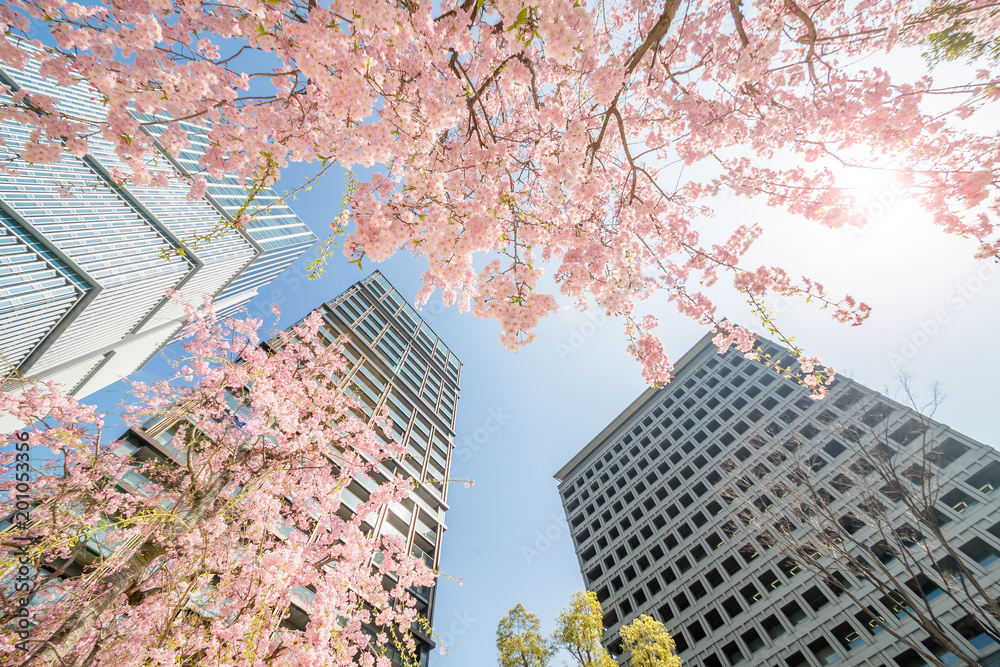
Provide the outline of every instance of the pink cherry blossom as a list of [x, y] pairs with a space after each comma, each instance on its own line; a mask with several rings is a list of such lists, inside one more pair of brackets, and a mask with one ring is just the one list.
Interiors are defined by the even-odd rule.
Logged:
[[[929, 36], [959, 23], [975, 39], [992, 40], [1000, 30], [1000, 16], [990, 0], [956, 0], [943, 12], [916, 0], [856, 3], [814, 0], [753, 0], [731, 3], [625, 0], [597, 4], [552, 0], [527, 8], [520, 2], [401, 3], [388, 0], [232, 0], [128, 0], [124, 1], [14, 0], [0, 7], [0, 60], [19, 68], [29, 59], [15, 35], [48, 29], [58, 46], [34, 54], [45, 77], [101, 102], [106, 116], [85, 117], [26, 85], [0, 102], [0, 118], [32, 127], [31, 139], [15, 150], [26, 160], [40, 164], [87, 152], [87, 138], [100, 133], [133, 166], [136, 183], [152, 179], [139, 166], [158, 140], [168, 152], [182, 151], [197, 131], [209, 142], [200, 165], [206, 174], [274, 183], [289, 162], [336, 163], [372, 176], [352, 181], [344, 210], [331, 216], [335, 230], [352, 230], [342, 246], [351, 259], [381, 261], [404, 249], [427, 260], [419, 304], [440, 288], [446, 302], [498, 322], [502, 344], [514, 349], [532, 341], [540, 319], [556, 310], [555, 289], [572, 300], [635, 323], [643, 301], [661, 298], [706, 327], [722, 324], [702, 286], [727, 286], [748, 301], [763, 324], [772, 325], [763, 298], [772, 293], [813, 302], [838, 322], [858, 326], [871, 312], [866, 304], [830, 293], [814, 278], [790, 276], [780, 267], [747, 266], [745, 255], [763, 230], [737, 223], [723, 243], [706, 242], [702, 232], [720, 227], [716, 198], [721, 194], [759, 200], [806, 223], [836, 227], [864, 222], [856, 194], [841, 184], [841, 172], [864, 169], [895, 175], [943, 232], [969, 238], [969, 254], [983, 261], [999, 257], [1000, 155], [994, 121], [1000, 94], [1000, 74], [991, 62], [945, 82], [934, 73], [886, 69], [897, 53], [918, 53]], [[670, 365], [655, 334], [635, 327], [626, 335], [649, 383], [664, 382]], [[728, 328], [719, 345], [747, 344], [736, 329]], [[192, 180], [191, 198], [205, 193], [200, 174]]]
[[[4, 535], [0, 557], [7, 564], [23, 555], [40, 572], [21, 595], [32, 625], [21, 652], [17, 635], [7, 633], [0, 644], [0, 663], [32, 665], [79, 664], [110, 667], [186, 664], [315, 666], [384, 665], [383, 650], [415, 646], [408, 629], [420, 616], [408, 588], [433, 585], [436, 575], [396, 537], [378, 535], [364, 518], [406, 498], [414, 483], [390, 472], [405, 448], [376, 434], [387, 429], [383, 415], [373, 414], [337, 386], [348, 370], [339, 343], [327, 346], [318, 333], [322, 320], [317, 312], [276, 338], [268, 352], [256, 345], [259, 322], [217, 318], [209, 305], [186, 309], [191, 318], [178, 375], [189, 382], [134, 383], [124, 419], [136, 427], [152, 414], [181, 415], [185, 421], [169, 445], [179, 454], [172, 461], [132, 457], [102, 435], [102, 417], [52, 386], [29, 386], [21, 393], [0, 393], [0, 417], [12, 416], [30, 425], [27, 456], [33, 465], [28, 491], [19, 490], [15, 474], [26, 467], [15, 449], [22, 436], [9, 434], [0, 454], [0, 494], [30, 494], [30, 514]], [[341, 503], [342, 490], [364, 477], [369, 495], [352, 515]], [[83, 570], [70, 578], [45, 574], [76, 558]], [[300, 625], [285, 623], [292, 603], [309, 615]], [[85, 555], [84, 545], [102, 549], [102, 556]], [[19, 602], [4, 598], [4, 610], [15, 609]]]

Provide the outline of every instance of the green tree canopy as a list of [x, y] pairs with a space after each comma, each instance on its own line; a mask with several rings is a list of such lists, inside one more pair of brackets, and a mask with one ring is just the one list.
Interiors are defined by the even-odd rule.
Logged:
[[680, 658], [674, 654], [675, 643], [662, 623], [648, 616], [643, 614], [621, 629], [622, 649], [627, 652], [631, 652], [630, 667], [681, 667], [682, 662]]
[[577, 591], [572, 597], [569, 605], [556, 619], [556, 629], [552, 638], [554, 646], [565, 650], [577, 661], [579, 667], [617, 667], [615, 662], [601, 644], [601, 638], [604, 630], [600, 604], [594, 592]]
[[498, 652], [498, 663], [500, 667], [547, 667], [554, 651], [541, 634], [538, 616], [525, 610], [523, 604], [519, 603], [501, 619], [496, 632], [496, 644]]

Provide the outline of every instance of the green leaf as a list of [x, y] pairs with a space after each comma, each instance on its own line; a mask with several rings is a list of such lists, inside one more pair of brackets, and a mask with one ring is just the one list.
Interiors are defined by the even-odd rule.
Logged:
[[515, 21], [507, 30], [508, 31], [514, 30], [521, 25], [526, 21], [528, 15], [529, 9], [528, 7], [524, 7], [519, 13]]

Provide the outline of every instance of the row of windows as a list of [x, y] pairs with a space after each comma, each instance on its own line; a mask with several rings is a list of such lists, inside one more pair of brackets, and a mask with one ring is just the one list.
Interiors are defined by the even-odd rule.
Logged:
[[[833, 664], [848, 656], [850, 652], [864, 644], [863, 633], [857, 627], [869, 628], [870, 620], [860, 618], [866, 613], [862, 612], [857, 615], [859, 626], [846, 620], [830, 630], [829, 634], [821, 632], [816, 636], [802, 640], [808, 653], [820, 665]], [[760, 622], [763, 637], [755, 627], [751, 627], [721, 648], [722, 660], [717, 653], [711, 653], [700, 660], [703, 667], [719, 667], [739, 665], [766, 647], [764, 636], [773, 641], [785, 634], [786, 630], [776, 615], [772, 615]], [[951, 624], [951, 629], [974, 649], [982, 652], [993, 648], [997, 645], [974, 617], [967, 616]], [[959, 664], [960, 660], [932, 638], [927, 638], [921, 642], [927, 651], [948, 665]], [[927, 663], [912, 649], [907, 649], [893, 658], [893, 664], [899, 667], [927, 667]], [[811, 667], [812, 663], [800, 649], [784, 659], [783, 664], [789, 667]], [[796, 625], [804, 616], [799, 609], [786, 616], [786, 623]], [[877, 632], [882, 632], [882, 627], [876, 624]], [[829, 640], [830, 636], [834, 641], [832, 646]]]
[[[688, 646], [685, 635], [696, 644], [707, 632], [723, 627], [723, 612], [732, 617], [751, 607], [784, 581], [775, 571], [788, 578], [798, 571], [795, 562], [788, 559], [746, 581], [744, 572], [738, 586], [729, 585], [734, 594], [691, 621], [693, 603], [710, 594], [700, 579], [677, 591], [677, 577], [707, 558], [709, 552], [701, 542], [694, 543], [686, 553], [677, 553], [662, 572], [654, 572], [656, 564], [683, 539], [712, 529], [704, 525], [723, 509], [714, 499], [704, 506], [696, 500], [707, 492], [706, 482], [715, 485], [719, 481], [718, 469], [733, 476], [741, 468], [747, 472], [735, 485], [746, 493], [771, 472], [770, 466], [779, 467], [800, 444], [796, 438], [786, 442], [786, 452], [770, 447], [759, 452], [768, 441], [765, 437], [779, 435], [806, 413], [819, 425], [806, 424], [794, 433], [819, 451], [804, 462], [815, 473], [842, 456], [848, 448], [843, 443], [859, 444], [867, 429], [883, 429], [888, 441], [904, 448], [928, 430], [922, 419], [902, 417], [902, 425], [892, 426], [895, 409], [879, 399], [858, 408], [853, 407], [867, 394], [850, 385], [824, 402], [814, 402], [806, 396], [782, 410], [772, 394], [758, 404], [777, 416], [777, 420], [766, 424], [763, 433], [736, 449], [724, 470], [721, 465], [708, 474], [697, 472], [721, 451], [715, 443], [701, 449], [688, 444], [681, 449], [689, 458], [688, 465], [671, 479], [653, 486], [657, 500], [664, 501], [671, 490], [680, 494], [677, 502], [664, 509], [671, 522], [671, 534], [654, 542], [646, 542], [668, 523], [663, 514], [656, 514], [630, 536], [621, 538], [645, 513], [655, 511], [658, 505], [652, 496], [643, 499], [647, 481], [651, 485], [671, 467], [666, 460], [647, 472], [661, 454], [655, 446], [644, 452], [668, 425], [657, 421], [671, 405], [658, 405], [614, 446], [605, 444], [603, 454], [590, 468], [560, 489], [577, 538], [578, 549], [590, 587], [607, 571], [618, 574], [597, 591], [603, 602], [615, 596], [615, 605], [605, 618], [605, 627], [612, 627], [618, 620], [662, 602], [661, 619], [666, 621], [676, 613], [690, 622], [675, 631], [682, 651]], [[1000, 463], [990, 461], [977, 470], [966, 469], [950, 490], [942, 492], [941, 526], [1000, 487]], [[832, 644], [821, 638], [809, 642], [810, 654], [823, 665], [865, 643], [859, 629], [873, 636], [883, 630], [870, 614], [862, 614], [854, 621], [841, 623], [834, 630]], [[830, 604], [828, 594], [837, 597], [852, 585], [849, 578], [842, 574], [824, 586], [812, 586], [801, 601], [804, 608], [822, 609]], [[976, 537], [963, 543], [960, 552], [982, 567], [990, 567], [1000, 556], [994, 544]], [[725, 647], [727, 664], [738, 664], [763, 647], [761, 635], [755, 632]], [[939, 468], [946, 468], [970, 449], [953, 438], [945, 438], [929, 455]], [[737, 522], [727, 521], [725, 527], [703, 538], [713, 551], [724, 544], [720, 533], [731, 538], [742, 529]], [[730, 577], [742, 569], [739, 560], [756, 558], [756, 547], [748, 547], [723, 561], [724, 569]], [[693, 401], [684, 407], [691, 417], [679, 426], [690, 432], [709, 415]], [[873, 471], [863, 457], [852, 462], [837, 464], [856, 476], [864, 477]], [[841, 473], [829, 483], [845, 499], [850, 499], [850, 479]], [[770, 618], [765, 634], [786, 632], [782, 623], [796, 625], [791, 619]], [[716, 567], [703, 575], [712, 589], [727, 580]], [[905, 614], [893, 600], [886, 599], [879, 617]], [[821, 430], [840, 427], [839, 438], [814, 443]], [[758, 511], [766, 511], [773, 503], [765, 492], [752, 499]], [[890, 550], [875, 548], [872, 555], [887, 564], [894, 558]], [[633, 589], [635, 580], [649, 575], [654, 574], [625, 599], [617, 599], [627, 589]], [[586, 545], [591, 529], [600, 530], [599, 513], [605, 527], [594, 544]], [[911, 587], [918, 587], [930, 596], [940, 595], [925, 582], [910, 581]], [[745, 418], [760, 422], [765, 414], [752, 407]], [[786, 611], [794, 617], [806, 615], [797, 602]], [[742, 395], [727, 402], [738, 409], [748, 405]], [[871, 455], [875, 456], [895, 454], [883, 443]], [[782, 383], [776, 393], [786, 399], [793, 389]], [[790, 657], [787, 664], [796, 666], [805, 659], [799, 653]], [[677, 504], [694, 513], [681, 521]], [[682, 389], [701, 391], [691, 377]], [[671, 463], [680, 464], [685, 457], [676, 450]], [[882, 489], [888, 501], [896, 502], [891, 489]], [[1000, 523], [988, 531], [1000, 540]], [[910, 470], [908, 476], [919, 481], [922, 472]], [[856, 415], [849, 419], [838, 414], [853, 409]], [[842, 518], [851, 525], [858, 517], [848, 514]], [[587, 499], [592, 501], [583, 511], [573, 514]], [[715, 655], [704, 662], [708, 666], [719, 660]], [[724, 408], [726, 420], [733, 417], [731, 410]], [[684, 419], [684, 412], [665, 416]], [[714, 396], [707, 399], [715, 402], [710, 409], [720, 405]], [[830, 503], [837, 498], [824, 490]], [[643, 439], [627, 450], [635, 437]], [[604, 553], [609, 547], [609, 537], [614, 553]], [[781, 498], [781, 491], [767, 491]], [[711, 414], [714, 421], [723, 415]], [[707, 390], [697, 398], [707, 398]], [[583, 524], [593, 517], [593, 525]], [[613, 518], [617, 525], [607, 525]]]
[[[575, 500], [587, 500], [591, 491], [597, 491], [600, 482], [607, 483], [608, 475], [604, 474], [577, 498], [573, 498], [574, 489], [579, 491], [607, 464], [612, 464], [612, 473], [642, 453], [642, 448], [646, 448], [663, 433], [661, 428], [671, 428], [675, 419], [684, 421], [669, 435], [676, 442], [690, 435], [697, 443], [703, 442], [720, 428], [723, 422], [731, 420], [735, 414], [730, 407], [740, 410], [749, 403], [742, 395], [730, 400], [734, 388], [743, 384], [744, 378], [738, 375], [724, 386], [700, 408], [691, 412], [697, 405], [698, 399], [702, 399], [732, 371], [727, 367], [720, 369], [698, 387], [697, 378], [708, 376], [708, 371], [718, 365], [718, 359], [711, 359], [680, 387], [673, 383], [664, 390], [669, 396], [659, 405], [655, 407], [626, 435], [574, 481], [564, 486], [561, 492], [571, 506]], [[743, 373], [752, 375], [762, 368], [759, 363], [743, 361], [737, 354], [729, 359], [729, 365], [742, 363]], [[685, 390], [693, 390], [692, 395], [661, 421], [653, 424], [685, 395]], [[784, 398], [796, 390], [790, 383], [782, 383], [775, 392]], [[765, 372], [757, 380], [765, 388], [777, 379], [776, 374]], [[743, 420], [734, 423], [734, 431], [740, 435], [751, 427]], [[754, 423], [758, 422], [765, 414], [755, 407], [747, 416]], [[760, 393], [762, 387], [754, 385], [744, 392], [751, 400]], [[797, 402], [801, 410], [808, 409], [813, 403], [812, 399], [804, 397]], [[779, 403], [772, 396], [761, 403], [769, 411]], [[646, 436], [628, 451], [623, 450], [652, 425]], [[782, 414], [787, 421], [800, 416], [792, 410]], [[730, 444], [736, 438], [728, 432], [723, 437], [724, 444]], [[727, 406], [717, 413], [709, 412], [720, 405], [721, 400], [726, 400]], [[783, 428], [774, 421], [768, 428], [776, 433]], [[685, 451], [692, 451], [695, 445], [688, 443]], [[710, 416], [708, 423], [701, 423]], [[702, 429], [694, 431], [701, 424]]]
[[[665, 513], [672, 520], [671, 531], [661, 543], [659, 537], [651, 548], [641, 545], [655, 534], [649, 524], [640, 528], [639, 532], [618, 544], [613, 555], [609, 554], [598, 564], [584, 573], [591, 584], [605, 573], [615, 571], [616, 562], [637, 564], [641, 573], [649, 567], [648, 553], [657, 561], [664, 555], [663, 544], [669, 552], [679, 545], [677, 537], [685, 541], [724, 508], [718, 501], [712, 500], [689, 519], [695, 529], [687, 521], [675, 522], [679, 512], [675, 504], [666, 508]], [[957, 487], [941, 494], [941, 501], [947, 505], [949, 513], [961, 514], [980, 501], [975, 496], [980, 494], [989, 495], [1000, 485], [1000, 463], [991, 461], [962, 481], [976, 489], [971, 496]], [[721, 534], [732, 540], [753, 518], [747, 507], [733, 519], [726, 521], [721, 528], [702, 538], [713, 552], [724, 545]], [[984, 566], [996, 559], [996, 550], [979, 540], [962, 547], [969, 557]], [[676, 559], [676, 563], [682, 573], [690, 568], [689, 555], [698, 563], [709, 554], [701, 542], [696, 542], [687, 554]], [[852, 534], [864, 526], [864, 521], [849, 512], [842, 517], [841, 522], [847, 532]], [[881, 561], [888, 564], [894, 557], [892, 547], [881, 543], [874, 547]], [[756, 498], [752, 504], [761, 512], [767, 511], [773, 504], [766, 494]], [[903, 526], [896, 531], [903, 543], [907, 541], [906, 533], [913, 535], [912, 541], [916, 543], [920, 534], [911, 527]], [[599, 554], [593, 545], [581, 552], [580, 556], [585, 566]], [[660, 582], [654, 579], [647, 584], [650, 595], [655, 595], [662, 589]], [[652, 526], [659, 530], [667, 524], [661, 513], [653, 518]], [[938, 510], [938, 525], [945, 525], [952, 520], [947, 512]], [[618, 575], [610, 583], [616, 592], [627, 585]], [[624, 571], [627, 582], [632, 582], [636, 576], [634, 567], [630, 565]], [[694, 488], [695, 497], [703, 495], [708, 489], [700, 481]], [[722, 492], [722, 499], [731, 504], [738, 497], [733, 492]], [[827, 505], [834, 502], [835, 496], [819, 487]], [[680, 503], [686, 507], [695, 501], [690, 494], [684, 493]], [[712, 586], [723, 580], [710, 571], [707, 576]], [[668, 586], [676, 577], [669, 567], [664, 576]], [[596, 544], [603, 549], [608, 546], [608, 540], [602, 535]], [[796, 527], [786, 520], [781, 520], [789, 532]], [[613, 540], [618, 538], [618, 530], [612, 529], [608, 534]], [[725, 562], [732, 575], [731, 562], [736, 562], [731, 558]], [[641, 593], [642, 600], [636, 600], [640, 606], [646, 599], [645, 593]], [[648, 508], [654, 507], [650, 497], [645, 503]], [[784, 493], [774, 493], [779, 499]], [[838, 491], [848, 491], [843, 486]], [[752, 549], [749, 554], [757, 555]], [[696, 599], [702, 596], [695, 593]]]
[[[944, 467], [969, 449], [951, 438], [931, 452], [931, 457]], [[631, 517], [637, 520], [643, 515], [642, 507], [626, 508], [636, 499], [631, 490], [625, 492], [601, 517], [606, 523], [626, 509], [631, 509]], [[991, 489], [998, 485], [997, 472], [991, 468], [968, 482], [978, 489]], [[603, 494], [596, 499], [596, 509], [594, 503], [571, 519], [571, 525], [577, 529], [588, 516], [601, 509], [605, 501]], [[833, 460], [847, 449], [838, 440], [832, 439], [823, 446], [823, 451]], [[656, 490], [657, 499], [662, 500], [668, 495], [667, 487], [676, 491], [681, 485], [681, 480], [676, 476]], [[805, 463], [812, 471], [817, 472], [828, 463], [822, 456], [812, 455]], [[872, 470], [863, 459], [850, 465], [852, 472], [865, 475]], [[622, 476], [618, 476], [615, 482], [619, 490], [637, 474], [634, 467]], [[759, 463], [750, 469], [756, 478], [763, 478], [772, 471], [763, 463]], [[773, 465], [779, 465], [787, 459], [780, 451], [769, 448], [773, 451], [766, 458]], [[737, 487], [744, 492], [754, 485], [753, 477], [744, 476], [737, 480]], [[752, 452], [742, 445], [735, 453], [736, 459], [742, 462], [751, 458]], [[758, 450], [768, 442], [762, 436], [756, 436], [748, 443]], [[923, 430], [912, 427], [912, 419], [893, 434], [903, 431], [910, 434]], [[702, 468], [708, 463], [704, 455], [698, 455], [692, 462], [696, 468]], [[730, 458], [719, 467], [726, 472], [732, 472], [737, 465]], [[697, 497], [703, 495], [706, 489], [704, 482], [698, 482], [692, 490]], [[696, 473], [689, 465], [679, 472], [684, 479], [689, 479]], [[680, 496], [680, 503], [687, 508], [693, 501], [690, 492]], [[959, 502], [970, 502], [964, 497], [952, 498], [946, 497], [949, 506], [955, 507]], [[719, 480], [719, 472], [713, 471], [704, 478], [712, 485]], [[773, 503], [764, 494], [754, 502], [760, 506], [767, 506]], [[717, 445], [712, 445], [704, 451], [714, 458], [720, 451]], [[793, 440], [783, 443], [787, 451], [794, 451], [799, 443]], [[646, 498], [642, 506], [649, 510], [656, 506], [652, 498]], [[666, 509], [670, 517], [675, 518], [678, 513], [675, 504]], [[577, 535], [578, 542], [589, 537], [589, 529], [585, 529]], [[850, 485], [835, 481], [833, 486], [843, 492]], [[657, 480], [656, 472], [650, 472], [645, 479], [651, 484]], [[593, 558], [593, 547], [584, 552], [584, 562]], [[670, 469], [668, 462], [662, 462], [657, 469], [662, 473]], [[644, 457], [637, 466], [641, 472], [648, 464]], [[677, 462], [681, 460], [681, 454], [675, 451], [670, 460]], [[631, 524], [627, 517], [620, 524], [626, 531]], [[601, 523], [595, 519], [590, 528], [599, 531]], [[645, 485], [641, 480], [635, 490], [640, 493], [645, 490]], [[647, 455], [654, 460], [660, 454], [655, 449]], [[616, 463], [609, 469], [613, 474], [619, 470]], [[690, 453], [693, 447], [688, 444], [684, 447], [685, 453]], [[609, 499], [614, 488], [613, 484], [606, 492]], [[683, 523], [680, 528], [682, 536], [685, 530], [690, 531]], [[662, 519], [658, 517], [657, 527], [662, 526]], [[880, 408], [883, 416], [888, 412]], [[896, 441], [906, 441], [901, 436]], [[779, 484], [779, 496], [783, 494]], [[887, 453], [883, 447], [880, 453]], [[846, 479], [842, 474], [839, 479]]]
[[[996, 466], [990, 465], [970, 479], [969, 483], [990, 492], [997, 484], [996, 480], [997, 472]], [[834, 458], [844, 451], [844, 447], [832, 439], [824, 449]], [[688, 524], [680, 523], [675, 530], [683, 539], [694, 533]], [[596, 549], [592, 546], [580, 554], [585, 563], [596, 556]], [[691, 519], [698, 528], [706, 522], [706, 517], [699, 510]], [[621, 561], [629, 560], [630, 556], [624, 545], [620, 545], [616, 552]], [[707, 552], [699, 545], [692, 550], [696, 561], [701, 560]], [[634, 552], [639, 548], [639, 536], [632, 536], [627, 542]], [[714, 548], [721, 546], [721, 540], [716, 533], [707, 538]], [[700, 481], [694, 488], [694, 495], [702, 496], [707, 488]], [[669, 534], [665, 543], [670, 550], [677, 545], [677, 539]], [[691, 505], [693, 501], [691, 494], [684, 494], [681, 498], [681, 504], [685, 506]], [[660, 529], [666, 523], [661, 515], [653, 518], [653, 525]], [[721, 506], [714, 501], [707, 506], [713, 515], [721, 510]], [[676, 506], [671, 504], [666, 513], [673, 519], [679, 514]], [[727, 535], [734, 535], [738, 530], [732, 522], [727, 522]], [[648, 525], [639, 530], [642, 537], [647, 538], [653, 534]], [[604, 559], [604, 566], [610, 570], [614, 565], [614, 559], [610, 555]], [[591, 580], [600, 576], [600, 566], [587, 573]], [[643, 502], [647, 510], [656, 506], [651, 497]], [[598, 541], [597, 547], [605, 548], [608, 542], [603, 535]], [[651, 593], [655, 595], [660, 590], [660, 583], [652, 583]], [[738, 458], [745, 461], [747, 449], [741, 448], [738, 452]], [[637, 562], [641, 569], [645, 569], [647, 559], [641, 556]], [[757, 499], [759, 508], [763, 503], [771, 504], [765, 495]], [[652, 552], [658, 559], [663, 550], [657, 544]], [[627, 503], [635, 499], [630, 490], [623, 498]], [[656, 493], [661, 500], [667, 495], [662, 486]], [[682, 569], [686, 569], [687, 558], [683, 556], [679, 561]], [[641, 516], [641, 510], [637, 507], [631, 515], [637, 519]], [[618, 538], [618, 531], [612, 528], [609, 534], [612, 539]], [[714, 476], [713, 483], [720, 478], [714, 471], [709, 477]], [[581, 514], [574, 520], [577, 526], [581, 521]], [[822, 466], [819, 460], [814, 460], [817, 469]], [[620, 503], [616, 503], [613, 509], [621, 510]], [[951, 500], [950, 494], [945, 494], [945, 501]], [[628, 527], [630, 523], [626, 517], [624, 527]], [[961, 511], [965, 506], [955, 507], [956, 511]], [[748, 483], [743, 489], [749, 488]], [[699, 461], [699, 467], [704, 461]]]
[[[451, 442], [450, 431], [433, 426], [401, 393], [392, 388], [399, 384], [407, 385], [424, 406], [435, 412], [448, 426], [452, 422], [457, 400], [457, 389], [450, 385], [442, 385], [440, 377], [416, 354], [410, 351], [412, 346], [403, 344], [395, 331], [377, 310], [371, 308], [372, 296], [368, 291], [355, 291], [333, 308], [343, 323], [353, 323], [359, 342], [377, 341], [373, 351], [388, 366], [395, 362], [395, 366], [389, 369], [391, 376], [385, 374], [373, 364], [362, 363], [352, 377], [358, 396], [367, 407], [366, 414], [370, 417], [373, 410], [383, 399], [392, 419], [395, 436], [406, 448], [408, 453], [399, 463], [402, 469], [442, 495], [447, 474], [447, 460]], [[351, 345], [346, 345], [343, 353], [353, 365], [361, 355]], [[336, 331], [331, 328], [327, 338], [336, 338]]]
[[[340, 302], [335, 309], [345, 322], [353, 322], [353, 329], [371, 346], [383, 355], [385, 361], [410, 389], [433, 405], [437, 405], [440, 397], [440, 410], [445, 420], [450, 424], [453, 420], [455, 404], [457, 400], [457, 388], [451, 383], [445, 383], [442, 375], [413, 351], [414, 347], [403, 342], [394, 329], [379, 312], [361, 301], [361, 294], [357, 294]], [[435, 360], [449, 353], [442, 343], [438, 343]], [[458, 361], [454, 365], [448, 364], [447, 371], [457, 381]]]
[[[730, 399], [731, 394], [762, 368], [761, 364], [746, 360], [732, 352], [728, 358], [728, 366], [741, 367], [743, 375], [734, 375], [719, 392], [717, 396], [709, 399], [704, 406], [689, 414], [690, 409], [724, 378], [731, 374], [731, 368], [723, 367], [697, 388], [697, 380], [705, 378], [719, 363], [717, 359], [711, 359], [679, 388], [673, 383], [663, 391], [670, 395], [661, 405], [652, 409], [632, 430], [575, 480], [565, 485], [561, 491], [565, 500], [569, 500], [575, 490], [582, 489], [605, 465], [614, 461], [620, 465], [628, 462], [630, 455], [639, 456], [639, 446], [624, 452], [627, 446], [677, 401], [685, 395], [685, 390], [693, 390], [691, 396], [662, 421], [662, 427], [669, 428], [673, 423], [673, 419], [686, 419], [671, 435], [674, 440], [680, 440], [721, 403], [719, 399], [727, 399], [727, 406], [706, 425], [712, 433], [720, 427], [717, 419], [727, 421], [734, 416], [731, 407], [740, 410], [748, 404], [747, 398], [754, 399], [765, 388], [772, 384], [777, 377], [774, 373], [763, 372], [757, 380], [761, 386], [751, 385], [742, 393], [746, 395]], [[861, 421], [873, 427], [887, 418], [892, 410], [887, 404], [880, 403], [865, 413]], [[854, 388], [850, 388], [833, 401], [833, 406], [844, 412], [862, 398], [863, 393]], [[774, 393], [785, 399], [798, 388], [786, 381], [775, 388]], [[839, 420], [839, 415], [827, 408], [816, 418], [825, 425]], [[803, 413], [817, 404], [806, 394], [794, 403]], [[778, 418], [789, 425], [801, 415], [789, 407]], [[759, 403], [768, 412], [780, 403], [774, 396], [769, 396]], [[759, 408], [753, 408], [747, 415], [750, 421], [756, 423], [765, 415]], [[646, 446], [662, 432], [656, 427], [638, 445]], [[801, 433], [809, 440], [820, 430], [812, 425], [806, 425]], [[743, 420], [733, 426], [739, 435], [751, 427]], [[903, 428], [894, 434], [895, 438], [903, 438], [906, 432], [912, 440], [912, 423], [909, 429]], [[773, 421], [764, 431], [780, 432], [784, 427]], [[693, 435], [700, 443], [709, 436], [702, 430]], [[591, 490], [596, 491], [596, 482], [591, 485]], [[784, 363], [788, 365], [795, 360], [787, 359]]]

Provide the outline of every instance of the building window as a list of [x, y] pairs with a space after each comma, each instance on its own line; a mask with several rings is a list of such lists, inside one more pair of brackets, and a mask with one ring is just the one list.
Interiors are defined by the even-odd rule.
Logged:
[[977, 490], [986, 495], [990, 495], [998, 488], [1000, 488], [1000, 462], [993, 461], [974, 475], [967, 479], [966, 483]]
[[941, 497], [942, 502], [953, 509], [957, 513], [961, 514], [979, 502], [967, 494], [958, 489], [953, 489]]
[[992, 638], [986, 633], [982, 625], [978, 620], [971, 616], [968, 616], [953, 624], [953, 628], [967, 640], [974, 647], [980, 651], [993, 650], [996, 644]]
[[799, 429], [799, 432], [805, 437], [810, 440], [816, 436], [819, 432], [818, 428], [811, 424], [807, 424]]
[[719, 612], [714, 609], [710, 609], [705, 615], [706, 620], [713, 631], [717, 630], [725, 624]]
[[952, 438], [948, 438], [939, 446], [929, 453], [928, 458], [936, 463], [939, 467], [944, 468], [948, 466], [967, 452], [969, 448]]
[[790, 558], [786, 557], [778, 563], [778, 567], [787, 578], [792, 578], [800, 569], [797, 563]]
[[755, 629], [752, 628], [742, 634], [741, 638], [751, 654], [755, 653], [765, 647], [764, 642]]
[[841, 410], [845, 410], [859, 401], [863, 396], [862, 392], [853, 387], [837, 398], [833, 405]]
[[745, 658], [735, 642], [731, 642], [722, 648], [723, 653], [726, 657], [730, 665], [736, 665], [742, 663]]
[[932, 638], [928, 638], [921, 643], [942, 662], [946, 665], [960, 665], [962, 661], [955, 655], [938, 642]]
[[731, 618], [735, 618], [743, 611], [735, 597], [731, 596], [722, 602], [722, 607]]
[[834, 636], [846, 651], [850, 651], [864, 644], [864, 640], [849, 622], [844, 622], [832, 630]]
[[871, 635], [876, 635], [885, 630], [884, 626], [888, 625], [887, 621], [872, 607], [868, 606], [865, 610], [855, 614], [855, 618], [866, 628]]
[[834, 571], [831, 576], [823, 580], [826, 584], [835, 595], [839, 597], [849, 590], [853, 588], [852, 584], [845, 575], [838, 571]]
[[788, 667], [811, 667], [810, 664], [805, 657], [801, 652], [797, 652], [785, 660]]
[[867, 411], [860, 420], [870, 427], [873, 427], [886, 419], [892, 412], [892, 408], [882, 402]]
[[825, 452], [833, 458], [835, 458], [846, 450], [845, 446], [836, 440], [830, 440], [823, 448]]
[[785, 633], [785, 629], [776, 616], [772, 615], [762, 621], [762, 626], [769, 637], [773, 640]]
[[765, 590], [770, 589], [772, 590], [778, 588], [782, 582], [771, 570], [766, 570], [760, 574], [758, 578]]
[[747, 603], [751, 606], [760, 600], [762, 595], [753, 584], [748, 584], [748, 585], [740, 589], [740, 593]]
[[838, 660], [840, 656], [829, 644], [825, 638], [821, 637], [807, 645], [808, 647], [821, 665], [831, 664]]
[[1000, 559], [1000, 553], [995, 549], [977, 536], [959, 548], [963, 553], [984, 568], [988, 567]]
[[895, 594], [891, 594], [882, 597], [880, 600], [885, 607], [899, 619], [904, 619], [908, 614], [908, 608], [902, 597]]
[[667, 551], [672, 551], [677, 548], [677, 545], [680, 544], [677, 540], [677, 538], [672, 535], [667, 535], [667, 539], [663, 540], [663, 544], [667, 547]]
[[927, 426], [918, 419], [912, 417], [902, 426], [895, 430], [889, 437], [901, 446], [905, 446], [918, 436], [926, 432]]
[[796, 602], [793, 601], [781, 608], [782, 612], [788, 619], [792, 626], [796, 625], [807, 619], [807, 615]]
[[813, 586], [803, 594], [803, 598], [806, 602], [814, 611], [818, 611], [828, 605], [830, 601], [817, 586]]
[[697, 643], [707, 636], [702, 626], [698, 621], [695, 621], [686, 627], [692, 638], [693, 643]]

